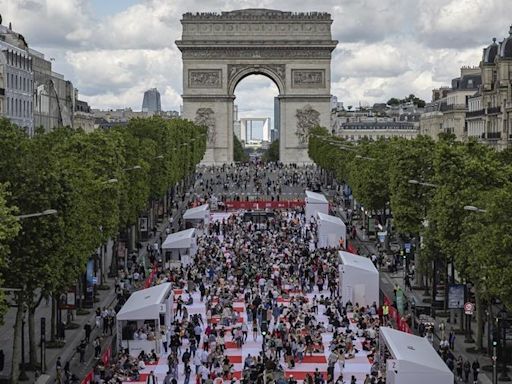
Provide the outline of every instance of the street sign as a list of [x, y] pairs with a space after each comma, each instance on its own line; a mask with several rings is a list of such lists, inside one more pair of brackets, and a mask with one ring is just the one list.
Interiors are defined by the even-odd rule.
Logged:
[[404, 243], [404, 248], [406, 253], [409, 254], [411, 250], [411, 243]]
[[470, 302], [466, 302], [464, 305], [464, 313], [467, 315], [473, 315], [475, 308], [474, 304]]

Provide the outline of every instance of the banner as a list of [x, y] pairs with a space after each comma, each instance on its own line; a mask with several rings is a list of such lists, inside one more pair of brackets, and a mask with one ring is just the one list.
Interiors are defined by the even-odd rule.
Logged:
[[302, 200], [287, 200], [283, 201], [227, 201], [224, 203], [227, 210], [249, 209], [253, 210], [276, 209], [287, 209], [292, 208], [303, 207], [306, 203]]
[[103, 353], [101, 359], [104, 365], [104, 366], [108, 366], [109, 363], [111, 358], [112, 351], [112, 347], [110, 344]]
[[91, 384], [93, 382], [94, 378], [94, 372], [91, 370], [84, 378], [81, 382], [81, 384]]

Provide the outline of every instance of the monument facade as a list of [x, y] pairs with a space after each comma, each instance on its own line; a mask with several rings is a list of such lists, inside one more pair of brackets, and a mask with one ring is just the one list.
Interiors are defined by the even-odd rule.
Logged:
[[280, 133], [280, 158], [283, 163], [308, 163], [307, 146], [310, 129], [317, 125], [330, 127], [330, 73], [331, 55], [337, 44], [331, 35], [332, 17], [327, 13], [297, 13], [263, 9], [245, 9], [231, 12], [184, 14], [182, 20], [182, 39], [175, 42], [182, 53], [183, 67], [183, 117], [208, 127], [208, 144], [203, 164], [220, 164], [233, 162], [233, 112], [236, 86], [244, 78], [253, 74], [261, 74], [271, 79], [279, 89]]

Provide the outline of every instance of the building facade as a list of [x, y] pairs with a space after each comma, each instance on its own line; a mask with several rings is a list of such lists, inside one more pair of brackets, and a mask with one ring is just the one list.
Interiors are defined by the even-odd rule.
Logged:
[[358, 141], [364, 139], [375, 140], [382, 138], [400, 137], [409, 139], [417, 136], [419, 132], [419, 119], [421, 110], [412, 104], [402, 105], [394, 107], [388, 106], [384, 103], [376, 104], [372, 107], [348, 111], [344, 109], [342, 103], [337, 103], [336, 107], [332, 110], [331, 127], [332, 133], [349, 141]]
[[460, 77], [453, 79], [450, 88], [444, 87], [438, 89], [434, 89], [432, 93], [433, 97], [432, 101], [426, 105], [424, 113], [420, 116], [420, 133], [431, 137], [437, 139], [440, 133], [454, 134], [458, 140], [467, 140], [466, 112], [468, 111], [468, 102], [469, 98], [476, 94], [481, 84], [481, 76], [479, 67], [462, 67]]
[[155, 88], [147, 90], [144, 94], [142, 108], [142, 112], [151, 113], [160, 113], [162, 109], [161, 108], [161, 100], [159, 91]]
[[512, 25], [509, 30], [509, 36], [497, 44], [495, 38], [488, 47], [484, 48], [482, 59], [480, 66], [482, 77], [482, 85], [480, 95], [480, 109], [476, 109], [469, 114], [468, 121], [474, 121], [473, 125], [479, 123], [483, 128], [480, 132], [480, 140], [498, 149], [503, 149], [509, 146], [512, 142]]
[[33, 106], [32, 93], [34, 85], [33, 68], [33, 63], [28, 51], [28, 46], [23, 36], [13, 31], [10, 26], [8, 27], [0, 25], [0, 81], [1, 85], [0, 92], [0, 115], [5, 117], [15, 124], [23, 128], [31, 136], [34, 128], [33, 119]]
[[87, 102], [79, 100], [75, 97], [76, 103], [75, 101], [74, 122], [74, 129], [81, 129], [87, 133], [92, 132], [95, 128], [95, 120], [90, 107]]

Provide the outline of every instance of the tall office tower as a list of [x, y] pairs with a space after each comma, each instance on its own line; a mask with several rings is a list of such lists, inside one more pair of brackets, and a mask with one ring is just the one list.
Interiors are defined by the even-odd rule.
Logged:
[[156, 113], [161, 112], [161, 107], [160, 94], [156, 88], [154, 88], [147, 90], [144, 94], [144, 95], [142, 107], [142, 112], [149, 112]]

